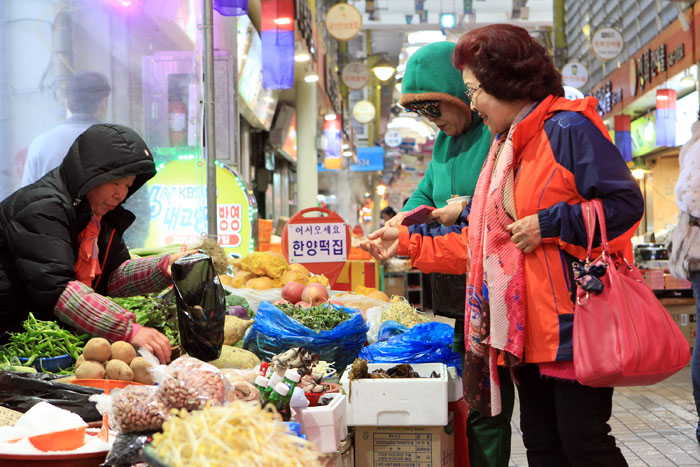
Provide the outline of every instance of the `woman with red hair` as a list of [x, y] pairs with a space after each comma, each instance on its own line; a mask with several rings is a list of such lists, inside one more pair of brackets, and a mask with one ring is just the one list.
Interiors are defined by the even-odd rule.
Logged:
[[643, 199], [635, 181], [597, 113], [595, 99], [565, 100], [560, 76], [545, 49], [524, 29], [510, 25], [495, 24], [470, 31], [459, 40], [454, 57], [455, 66], [461, 70], [472, 107], [496, 136], [481, 173], [468, 214], [470, 268], [468, 276], [466, 324], [465, 391], [470, 405], [482, 413], [495, 415], [501, 411], [497, 365], [512, 366], [520, 397], [521, 426], [530, 466], [627, 466], [626, 462], [609, 431], [613, 389], [585, 387], [575, 380], [572, 339], [575, 285], [572, 265], [585, 257], [586, 232], [582, 221], [581, 203], [594, 198], [603, 200], [612, 250], [622, 252], [629, 251], [631, 237], [643, 213]]

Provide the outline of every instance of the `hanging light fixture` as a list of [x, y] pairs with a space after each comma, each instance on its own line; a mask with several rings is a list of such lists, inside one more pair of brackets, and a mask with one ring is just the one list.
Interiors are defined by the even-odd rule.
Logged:
[[304, 81], [307, 83], [314, 83], [318, 82], [320, 78], [318, 74], [313, 72], [308, 74], [304, 77]]
[[383, 58], [372, 67], [372, 71], [376, 78], [383, 82], [385, 82], [392, 78], [396, 70], [393, 64]]

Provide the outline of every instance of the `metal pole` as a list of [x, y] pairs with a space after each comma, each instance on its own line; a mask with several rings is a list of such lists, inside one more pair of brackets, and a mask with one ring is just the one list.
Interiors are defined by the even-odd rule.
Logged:
[[203, 63], [203, 98], [204, 120], [204, 141], [203, 148], [206, 160], [207, 206], [207, 233], [210, 238], [216, 238], [217, 234], [216, 175], [216, 168], [215, 164], [216, 156], [215, 113], [213, 37], [213, 9], [212, 0], [203, 0], [203, 23], [202, 28], [204, 36]]
[[[233, 141], [232, 154], [231, 156], [240, 174], [243, 172], [244, 163], [241, 159], [241, 150], [242, 138], [240, 124], [240, 117], [238, 105], [238, 100], [239, 92], [238, 88], [239, 84], [238, 55], [238, 16], [233, 16], [234, 30], [231, 54], [234, 71], [232, 75], [232, 95], [231, 110], [233, 117], [233, 132], [234, 136]], [[247, 184], [248, 177], [242, 175]]]
[[564, 66], [567, 59], [567, 43], [565, 29], [565, 21], [566, 7], [565, 0], [554, 0], [554, 41], [555, 59], [556, 65], [560, 68]]

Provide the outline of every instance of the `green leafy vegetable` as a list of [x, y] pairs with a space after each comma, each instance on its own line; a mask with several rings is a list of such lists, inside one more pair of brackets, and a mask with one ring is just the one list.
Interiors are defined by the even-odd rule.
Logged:
[[349, 313], [339, 309], [329, 304], [323, 304], [311, 307], [304, 308], [291, 304], [281, 304], [277, 307], [286, 314], [307, 327], [316, 331], [323, 331], [332, 329], [336, 326], [350, 317]]
[[31, 366], [38, 357], [53, 357], [68, 354], [76, 361], [89, 337], [86, 333], [79, 336], [66, 329], [60, 327], [57, 322], [38, 320], [30, 313], [28, 318], [23, 323], [23, 332], [10, 333], [8, 342], [0, 347], [0, 362], [6, 365], [19, 365], [19, 358], [27, 358], [27, 362], [22, 362], [22, 366]]
[[153, 328], [163, 333], [169, 340], [172, 346], [179, 345], [179, 333], [177, 325], [177, 314], [175, 302], [169, 298], [169, 293], [164, 296], [149, 295], [119, 298], [112, 298], [113, 301], [122, 307], [132, 312], [136, 315], [136, 322], [140, 325]]

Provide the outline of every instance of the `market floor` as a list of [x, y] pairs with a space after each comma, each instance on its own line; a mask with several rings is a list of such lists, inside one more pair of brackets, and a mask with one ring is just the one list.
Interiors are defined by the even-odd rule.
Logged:
[[[688, 367], [662, 383], [649, 387], [619, 388], [615, 390], [613, 416], [611, 421], [612, 431], [630, 467], [700, 466], [700, 448], [695, 437], [695, 426], [698, 420], [692, 396], [690, 380], [690, 368]], [[516, 399], [516, 406], [512, 425], [513, 429], [512, 450], [510, 467], [527, 467], [527, 461], [519, 424], [519, 412]]]

